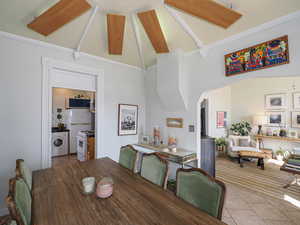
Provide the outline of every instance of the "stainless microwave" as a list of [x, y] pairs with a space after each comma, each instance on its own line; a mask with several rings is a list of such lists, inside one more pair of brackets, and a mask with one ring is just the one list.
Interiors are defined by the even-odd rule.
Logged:
[[72, 108], [88, 108], [88, 109], [90, 108], [90, 104], [91, 100], [89, 99], [83, 99], [71, 98], [67, 98], [66, 101], [66, 107], [67, 109]]

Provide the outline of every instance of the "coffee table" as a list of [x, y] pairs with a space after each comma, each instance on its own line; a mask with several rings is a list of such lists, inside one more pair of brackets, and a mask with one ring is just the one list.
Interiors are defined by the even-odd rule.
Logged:
[[246, 158], [253, 158], [258, 159], [257, 166], [262, 168], [260, 169], [264, 170], [265, 169], [264, 164], [265, 153], [261, 152], [247, 151], [239, 151], [239, 163], [241, 168], [243, 168], [243, 160]]

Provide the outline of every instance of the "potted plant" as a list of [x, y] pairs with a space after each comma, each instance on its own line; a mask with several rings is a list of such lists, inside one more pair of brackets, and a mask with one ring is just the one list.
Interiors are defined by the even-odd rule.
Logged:
[[219, 138], [217, 138], [215, 142], [216, 144], [217, 150], [220, 151], [225, 152], [227, 144], [226, 141], [227, 140], [223, 137]]
[[246, 121], [242, 121], [237, 123], [232, 124], [230, 129], [233, 133], [234, 135], [243, 136], [248, 136], [250, 133], [252, 129], [250, 123]]

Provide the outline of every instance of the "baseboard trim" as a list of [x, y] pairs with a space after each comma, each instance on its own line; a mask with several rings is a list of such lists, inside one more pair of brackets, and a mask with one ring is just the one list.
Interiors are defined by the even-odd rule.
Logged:
[[6, 215], [10, 213], [9, 212], [7, 208], [0, 208], [0, 216]]

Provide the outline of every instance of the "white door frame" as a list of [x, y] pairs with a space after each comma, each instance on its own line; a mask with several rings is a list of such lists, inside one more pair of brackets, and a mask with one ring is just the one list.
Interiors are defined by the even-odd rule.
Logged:
[[41, 168], [50, 168], [52, 163], [51, 160], [51, 139], [52, 135], [51, 131], [52, 123], [52, 89], [53, 87], [51, 77], [51, 72], [56, 69], [75, 72], [75, 74], [95, 76], [96, 80], [96, 118], [95, 122], [96, 148], [96, 158], [103, 157], [103, 131], [102, 127], [104, 111], [104, 72], [101, 70], [88, 67], [73, 63], [70, 63], [59, 61], [44, 57], [42, 57], [42, 66], [43, 70], [42, 75], [42, 137], [42, 142], [41, 149], [42, 147]]

